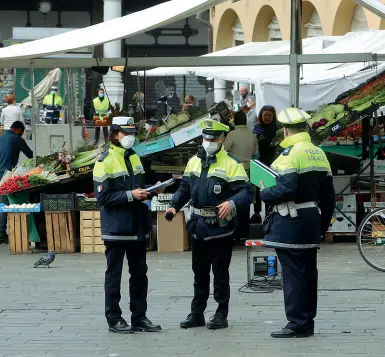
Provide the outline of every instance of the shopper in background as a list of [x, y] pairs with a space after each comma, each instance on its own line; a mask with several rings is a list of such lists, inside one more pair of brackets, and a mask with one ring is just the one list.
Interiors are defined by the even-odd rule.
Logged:
[[[15, 168], [19, 160], [20, 151], [28, 158], [33, 158], [33, 152], [22, 137], [24, 133], [25, 127], [21, 121], [16, 121], [11, 125], [10, 130], [5, 131], [3, 136], [0, 137], [0, 179], [6, 171], [10, 171]], [[7, 226], [7, 213], [0, 213], [0, 243], [8, 243], [8, 237], [6, 232]], [[7, 196], [3, 195], [0, 195], [0, 203], [8, 204]]]
[[[271, 143], [276, 136], [278, 129], [276, 111], [273, 106], [264, 106], [261, 110], [258, 116], [257, 122], [254, 128], [253, 133], [255, 134], [258, 141], [259, 149], [259, 156], [258, 160], [268, 166], [272, 164], [276, 157], [276, 147]], [[257, 223], [262, 223], [261, 215], [262, 207], [262, 203], [260, 197], [260, 191], [258, 187], [256, 187], [256, 194], [254, 208], [254, 214], [252, 218], [252, 222]]]
[[247, 100], [247, 106], [249, 110], [248, 109], [247, 116], [247, 126], [250, 131], [252, 133], [257, 122], [257, 113], [255, 108], [256, 106], [256, 100], [254, 96], [250, 96]]
[[185, 170], [179, 189], [174, 195], [170, 204], [170, 208], [166, 213], [166, 218], [171, 212], [174, 217], [188, 201], [192, 201], [192, 218], [187, 222], [187, 227], [192, 243], [192, 267], [194, 274], [194, 296], [191, 306], [191, 312], [184, 321], [180, 323], [181, 328], [190, 328], [205, 326], [205, 319], [204, 315], [210, 293], [210, 273], [211, 267], [214, 275], [214, 298], [218, 305], [216, 312], [206, 325], [208, 329], [220, 329], [228, 327], [228, 317], [230, 294], [230, 282], [229, 270], [232, 254], [233, 235], [238, 223], [237, 214], [244, 207], [249, 207], [253, 199], [253, 188], [248, 182], [248, 177], [240, 160], [224, 150], [224, 133], [229, 131], [229, 127], [211, 119], [201, 121], [203, 143], [197, 154], [190, 159]]
[[317, 292], [318, 286], [317, 251], [320, 247], [320, 239], [328, 230], [335, 206], [335, 193], [330, 165], [326, 156], [322, 149], [312, 144], [307, 129], [306, 121], [311, 117], [305, 112], [296, 108], [287, 108], [280, 113], [278, 119], [284, 127], [285, 138], [280, 145], [284, 150], [271, 166], [279, 175], [275, 186], [265, 188], [261, 180], [261, 199], [274, 207], [265, 228], [264, 246], [275, 249], [282, 266], [284, 299], [286, 315], [288, 322], [285, 328], [270, 335], [275, 338], [308, 337], [314, 335], [314, 322], [317, 312]]
[[246, 87], [241, 87], [240, 90], [240, 94], [241, 98], [240, 99], [241, 103], [241, 107], [245, 107], [247, 104], [249, 96], [248, 88]]
[[52, 86], [51, 89], [51, 93], [45, 96], [43, 103], [43, 108], [45, 111], [44, 116], [46, 125], [47, 124], [57, 124], [60, 117], [60, 111], [62, 107], [63, 103], [63, 102], [62, 98], [58, 95], [58, 89], [56, 86]]
[[109, 142], [108, 141], [108, 121], [107, 114], [111, 106], [110, 102], [106, 96], [104, 89], [100, 88], [97, 97], [93, 101], [94, 114], [95, 128], [95, 134], [94, 145], [97, 145], [99, 141], [101, 130], [101, 126], [103, 129], [103, 134], [105, 143]]
[[8, 105], [8, 106], [3, 109], [1, 114], [0, 123], [3, 127], [4, 130], [10, 130], [12, 124], [17, 121], [24, 123], [24, 119], [23, 114], [21, 109], [16, 103], [16, 99], [15, 95], [11, 94], [6, 97], [6, 101]]
[[[246, 115], [242, 110], [235, 113], [234, 120], [235, 130], [230, 132], [227, 136], [224, 145], [225, 150], [230, 153], [239, 158], [243, 165], [249, 177], [250, 177], [250, 160], [259, 156], [258, 143], [256, 136], [247, 128], [246, 124], [247, 120]], [[238, 213], [239, 222], [235, 236], [240, 239], [248, 238], [250, 230], [250, 205]]]
[[[117, 117], [113, 119], [109, 138], [111, 144], [109, 150], [101, 155], [94, 167], [93, 174], [94, 188], [96, 197], [101, 206], [100, 210], [102, 239], [106, 247], [105, 253], [107, 262], [107, 269], [105, 275], [105, 314], [110, 332], [128, 334], [137, 331], [153, 332], [161, 330], [161, 326], [155, 325], [146, 317], [148, 285], [146, 255], [146, 242], [152, 229], [152, 225], [147, 205], [143, 202], [149, 195], [145, 188], [145, 172], [140, 159], [132, 148], [134, 144], [137, 131], [132, 117]], [[123, 317], [120, 306], [121, 294], [121, 280], [124, 260], [127, 256], [130, 277], [129, 284], [131, 319], [131, 326], [129, 326]]]

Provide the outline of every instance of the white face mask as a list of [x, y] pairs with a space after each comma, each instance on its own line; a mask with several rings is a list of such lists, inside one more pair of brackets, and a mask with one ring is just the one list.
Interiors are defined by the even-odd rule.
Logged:
[[252, 105], [250, 102], [247, 102], [247, 106], [249, 109]]
[[119, 141], [122, 147], [126, 149], [131, 149], [133, 146], [135, 142], [135, 136], [133, 135], [127, 135], [121, 139], [119, 139]]
[[214, 154], [218, 151], [221, 144], [221, 142], [213, 142], [203, 141], [202, 145], [206, 152], [208, 156], [212, 156]]

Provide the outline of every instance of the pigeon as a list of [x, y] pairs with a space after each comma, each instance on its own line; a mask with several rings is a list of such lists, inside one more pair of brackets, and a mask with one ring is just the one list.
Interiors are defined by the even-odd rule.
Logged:
[[48, 268], [51, 266], [49, 266], [55, 259], [55, 253], [54, 251], [50, 251], [50, 252], [42, 257], [36, 262], [35, 261], [34, 268], [35, 268], [39, 266], [47, 266]]

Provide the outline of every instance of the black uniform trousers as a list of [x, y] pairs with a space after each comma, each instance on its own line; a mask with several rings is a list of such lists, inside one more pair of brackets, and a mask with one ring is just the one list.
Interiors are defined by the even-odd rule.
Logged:
[[107, 261], [107, 269], [105, 273], [105, 315], [109, 326], [115, 325], [122, 317], [122, 312], [119, 304], [121, 299], [121, 280], [123, 267], [124, 257], [127, 256], [130, 277], [129, 282], [130, 308], [132, 314], [131, 321], [133, 324], [140, 321], [146, 315], [147, 305], [148, 280], [147, 275], [146, 252], [146, 241], [105, 241], [106, 250], [105, 253]]
[[214, 278], [214, 298], [218, 305], [217, 311], [228, 317], [230, 294], [230, 283], [229, 268], [232, 256], [232, 236], [205, 241], [192, 238], [192, 269], [194, 273], [194, 297], [191, 306], [191, 311], [193, 315], [202, 315], [206, 309], [210, 291], [210, 272], [212, 267]]
[[106, 144], [108, 141], [108, 128], [107, 126], [99, 127], [101, 126], [96, 126], [95, 129], [95, 134], [94, 143], [95, 145], [98, 144], [100, 138], [101, 128], [103, 129], [103, 134], [105, 142]]
[[317, 258], [317, 248], [300, 250], [294, 249], [275, 249], [282, 266], [283, 284], [286, 317], [288, 321], [286, 328], [298, 332], [314, 332], [314, 321], [317, 311], [317, 297], [318, 281]]

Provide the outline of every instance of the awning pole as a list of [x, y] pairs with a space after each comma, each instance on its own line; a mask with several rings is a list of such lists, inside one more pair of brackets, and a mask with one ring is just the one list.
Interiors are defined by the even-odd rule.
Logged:
[[33, 159], [34, 167], [36, 167], [37, 161], [37, 142], [36, 127], [37, 117], [38, 119], [37, 112], [37, 104], [35, 98], [35, 87], [34, 68], [33, 61], [30, 61], [30, 66], [31, 86], [31, 90], [32, 112], [32, 127], [33, 145], [34, 149], [33, 150]]
[[291, 0], [291, 35], [290, 42], [291, 40], [290, 53], [290, 106], [299, 108], [299, 96], [300, 74], [300, 65], [298, 62], [298, 55], [302, 54], [302, 33], [301, 35], [302, 19], [301, 13], [302, 5], [302, 0]]
[[66, 73], [65, 88], [67, 95], [67, 118], [69, 131], [70, 145], [70, 150], [72, 150], [72, 141], [73, 143], [72, 134], [72, 111], [71, 94], [70, 75], [69, 69], [67, 67], [66, 69]]

